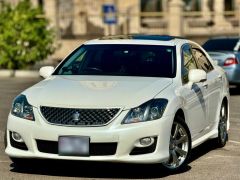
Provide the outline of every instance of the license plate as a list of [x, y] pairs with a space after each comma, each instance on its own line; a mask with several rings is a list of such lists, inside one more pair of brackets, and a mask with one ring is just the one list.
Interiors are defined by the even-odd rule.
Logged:
[[58, 147], [59, 155], [64, 156], [89, 156], [89, 147], [90, 139], [89, 137], [81, 136], [60, 136], [58, 140]]

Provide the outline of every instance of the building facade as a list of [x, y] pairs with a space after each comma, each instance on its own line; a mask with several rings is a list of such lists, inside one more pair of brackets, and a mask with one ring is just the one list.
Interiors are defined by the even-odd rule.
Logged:
[[[200, 41], [205, 38], [220, 35], [236, 35], [240, 34], [240, 0], [31, 0], [34, 5], [42, 7], [46, 16], [50, 21], [52, 26], [55, 27], [58, 34], [58, 38], [61, 42], [62, 46], [56, 55], [56, 58], [62, 58], [75, 47], [80, 43], [88, 39], [105, 35], [114, 34], [144, 33], [151, 34], [166, 34], [189, 37]], [[103, 19], [102, 6], [105, 4], [114, 4], [117, 10], [116, 16], [117, 18], [117, 23], [113, 25], [104, 24]], [[15, 3], [20, 0], [10, 0]]]

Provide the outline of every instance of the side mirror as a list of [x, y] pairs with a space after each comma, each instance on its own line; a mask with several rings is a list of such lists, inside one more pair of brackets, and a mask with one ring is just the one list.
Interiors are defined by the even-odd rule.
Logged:
[[190, 70], [188, 77], [189, 81], [189, 82], [194, 83], [196, 83], [203, 82], [207, 80], [207, 74], [204, 70], [198, 69], [194, 69]]
[[51, 76], [54, 71], [54, 67], [52, 66], [45, 66], [41, 68], [40, 67], [39, 74], [40, 76], [44, 78], [46, 78], [50, 76]]

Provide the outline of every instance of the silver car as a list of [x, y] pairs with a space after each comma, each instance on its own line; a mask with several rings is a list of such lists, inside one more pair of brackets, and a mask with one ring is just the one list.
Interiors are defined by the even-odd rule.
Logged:
[[210, 39], [204, 43], [203, 47], [213, 59], [217, 61], [218, 65], [222, 67], [225, 71], [227, 75], [230, 84], [236, 85], [240, 88], [240, 37], [216, 37], [218, 38], [214, 38]]

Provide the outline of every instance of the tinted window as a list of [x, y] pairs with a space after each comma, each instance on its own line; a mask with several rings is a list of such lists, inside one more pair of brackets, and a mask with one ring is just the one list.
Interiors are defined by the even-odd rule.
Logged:
[[203, 46], [204, 49], [208, 51], [218, 51], [216, 50], [225, 51], [233, 51], [239, 40], [240, 39], [210, 39], [212, 40], [208, 40]]
[[211, 64], [207, 58], [200, 50], [196, 49], [192, 49], [193, 54], [195, 57], [198, 68], [204, 70], [206, 72], [211, 72], [209, 71], [213, 70], [213, 68]]
[[54, 74], [57, 75], [101, 75], [124, 76], [140, 76], [163, 77], [175, 77], [175, 66], [176, 62], [175, 57], [175, 47], [171, 46], [133, 45], [84, 45], [71, 54], [57, 69]]
[[188, 81], [188, 75], [190, 70], [193, 69], [197, 69], [196, 63], [195, 62], [194, 57], [192, 53], [191, 48], [189, 45], [185, 45], [182, 50], [183, 65], [182, 74], [182, 79], [183, 83], [187, 83]]

